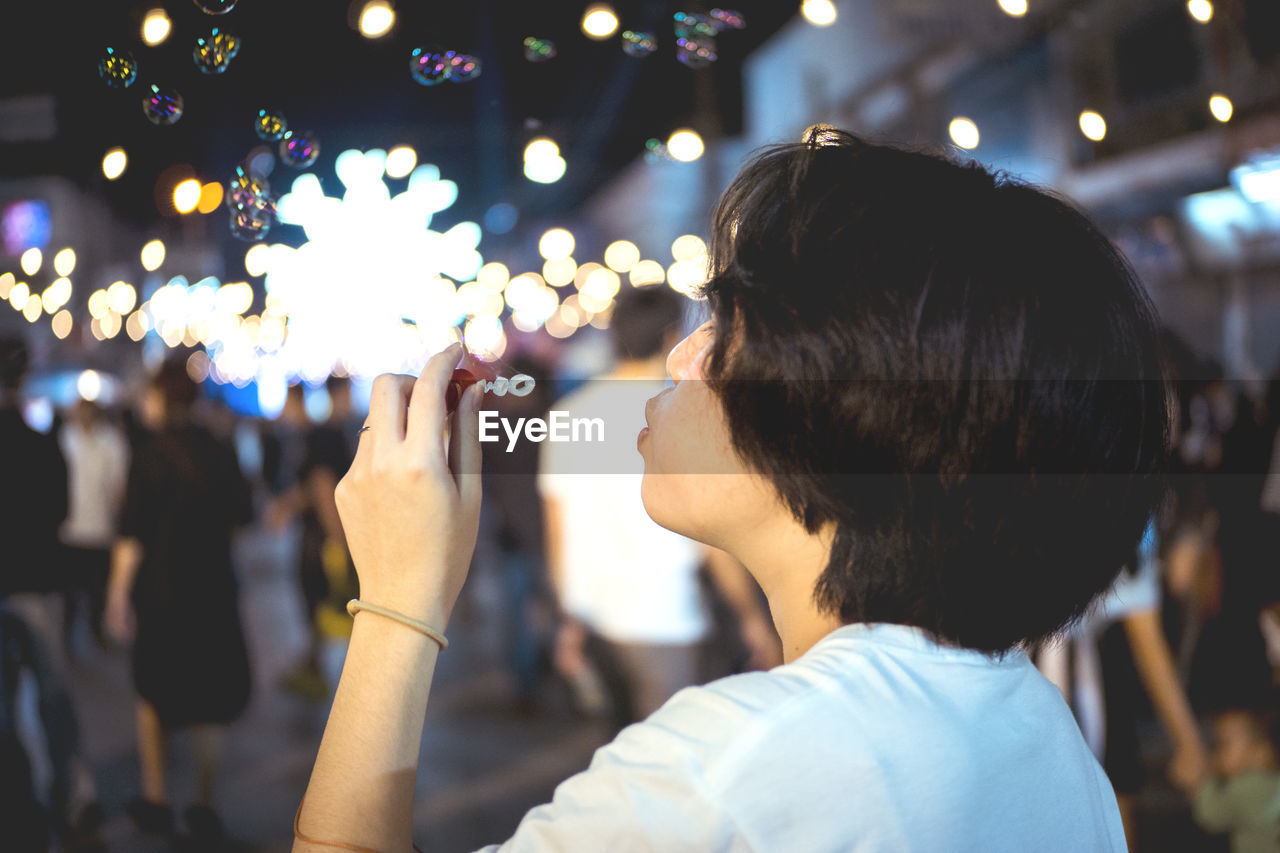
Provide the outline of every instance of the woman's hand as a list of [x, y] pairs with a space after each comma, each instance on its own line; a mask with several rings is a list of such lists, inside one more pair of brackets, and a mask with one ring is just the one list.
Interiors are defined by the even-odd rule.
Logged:
[[374, 381], [369, 414], [354, 462], [335, 488], [336, 503], [360, 583], [362, 600], [392, 609], [444, 631], [465, 579], [476, 540], [481, 497], [478, 410], [483, 388], [474, 385], [464, 394], [453, 416], [446, 414], [446, 389], [463, 349], [456, 343], [431, 359], [419, 378], [385, 374]]

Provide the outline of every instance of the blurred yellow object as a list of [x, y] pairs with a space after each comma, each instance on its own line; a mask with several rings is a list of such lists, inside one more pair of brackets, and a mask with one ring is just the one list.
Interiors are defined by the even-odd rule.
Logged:
[[316, 612], [316, 628], [325, 637], [342, 639], [351, 637], [354, 618], [347, 613], [346, 602], [358, 596], [358, 587], [347, 549], [343, 543], [333, 540], [326, 540], [321, 549], [321, 562], [329, 587], [329, 593]]

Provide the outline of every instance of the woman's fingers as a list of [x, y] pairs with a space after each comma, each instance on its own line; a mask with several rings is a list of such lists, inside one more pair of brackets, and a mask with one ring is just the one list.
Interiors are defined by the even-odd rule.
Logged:
[[404, 440], [411, 446], [412, 452], [423, 454], [427, 464], [444, 463], [440, 457], [444, 448], [443, 439], [445, 416], [445, 399], [448, 384], [455, 366], [462, 352], [461, 344], [453, 344], [431, 358], [418, 378], [413, 384], [409, 403], [407, 429]]
[[371, 428], [362, 435], [361, 444], [380, 442], [397, 442], [404, 439], [406, 427], [406, 409], [414, 381], [412, 377], [393, 374], [384, 374], [376, 377], [371, 391], [369, 415], [365, 424]]
[[469, 387], [463, 395], [454, 416], [455, 422], [451, 431], [449, 456], [451, 469], [462, 501], [469, 504], [480, 499], [481, 451], [479, 441], [478, 413], [483, 394], [483, 385], [477, 384]]

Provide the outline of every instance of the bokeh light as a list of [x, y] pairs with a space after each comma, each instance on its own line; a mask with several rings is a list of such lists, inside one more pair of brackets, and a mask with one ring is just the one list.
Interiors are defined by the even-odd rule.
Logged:
[[707, 246], [700, 236], [690, 234], [679, 236], [673, 243], [671, 249], [672, 255], [675, 260], [681, 262], [690, 262], [699, 261], [704, 262], [707, 254]]
[[140, 257], [143, 268], [148, 272], [152, 272], [158, 269], [164, 262], [166, 252], [165, 247], [163, 242], [157, 239], [149, 242], [144, 245], [141, 251]]
[[264, 275], [269, 269], [269, 259], [272, 251], [267, 244], [259, 243], [250, 247], [245, 253], [244, 264], [247, 274], [251, 277], [258, 277]]
[[361, 34], [368, 38], [378, 38], [387, 34], [395, 23], [395, 13], [390, 3], [385, 0], [369, 0], [362, 8], [359, 18], [359, 27]]
[[585, 9], [581, 24], [583, 33], [593, 40], [604, 40], [609, 38], [617, 31], [619, 24], [618, 18], [613, 8], [605, 4], [594, 4]]
[[800, 11], [807, 21], [815, 26], [824, 27], [833, 24], [837, 17], [837, 10], [832, 0], [803, 0]]
[[1106, 121], [1099, 113], [1090, 110], [1082, 111], [1079, 117], [1079, 126], [1082, 133], [1089, 139], [1096, 142], [1102, 140], [1106, 134]]
[[662, 265], [656, 261], [646, 259], [638, 262], [629, 270], [629, 279], [632, 286], [640, 287], [642, 286], [662, 284], [665, 280], [666, 273]]
[[100, 374], [93, 370], [84, 370], [79, 374], [76, 384], [77, 392], [82, 399], [92, 402], [97, 400], [101, 393], [103, 384]]
[[1013, 17], [1022, 17], [1028, 12], [1028, 4], [1027, 0], [998, 0], [998, 4], [1001, 10], [1006, 14]]
[[1213, 18], [1214, 10], [1213, 4], [1208, 0], [1188, 0], [1187, 7], [1188, 12], [1193, 19], [1201, 23], [1207, 23]]
[[129, 283], [124, 281], [116, 281], [106, 291], [109, 309], [121, 315], [126, 314], [135, 307], [137, 299], [136, 289]]
[[189, 214], [197, 208], [202, 191], [202, 184], [197, 179], [187, 179], [178, 183], [173, 189], [173, 202], [175, 210], [180, 214]]
[[73, 328], [74, 322], [72, 314], [69, 310], [63, 309], [57, 312], [51, 319], [51, 330], [58, 340], [66, 339], [70, 334]]
[[223, 185], [218, 182], [209, 182], [202, 185], [196, 209], [202, 214], [211, 214], [221, 207], [224, 197]]
[[24, 273], [29, 276], [35, 276], [39, 271], [43, 262], [43, 254], [39, 248], [33, 247], [23, 252], [20, 258], [20, 266]]
[[146, 13], [142, 26], [142, 38], [147, 45], [154, 46], [161, 44], [168, 38], [172, 28], [172, 22], [163, 8], [153, 8]]
[[407, 177], [417, 165], [417, 155], [415, 150], [408, 146], [399, 146], [389, 151], [386, 158], [385, 170], [388, 177], [399, 179]]
[[978, 127], [972, 120], [965, 117], [956, 117], [951, 120], [948, 128], [951, 139], [958, 147], [966, 149], [972, 149], [978, 146], [980, 137]]
[[74, 271], [76, 264], [76, 254], [72, 248], [64, 248], [57, 253], [54, 258], [53, 263], [55, 271], [59, 276], [68, 276]]
[[1233, 105], [1230, 99], [1223, 95], [1219, 94], [1214, 94], [1209, 100], [1209, 108], [1212, 115], [1217, 120], [1224, 123], [1230, 121], [1233, 114]]
[[625, 240], [619, 240], [610, 244], [605, 250], [604, 259], [607, 266], [619, 273], [627, 273], [640, 261], [641, 255], [639, 248], [632, 242]]
[[682, 162], [692, 162], [701, 157], [704, 152], [705, 148], [702, 138], [697, 132], [690, 129], [685, 128], [674, 131], [667, 140], [667, 150], [673, 158]]
[[575, 247], [575, 239], [572, 233], [562, 228], [554, 228], [545, 232], [539, 240], [539, 252], [544, 259], [551, 261], [560, 260], [571, 256]]
[[128, 160], [126, 150], [120, 147], [115, 147], [108, 150], [104, 155], [102, 162], [102, 171], [107, 180], [113, 181], [119, 178], [127, 168]]

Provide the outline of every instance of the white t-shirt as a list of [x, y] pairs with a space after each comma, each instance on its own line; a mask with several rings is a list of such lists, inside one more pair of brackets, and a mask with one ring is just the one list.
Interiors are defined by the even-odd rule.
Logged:
[[59, 443], [68, 468], [69, 513], [61, 529], [62, 542], [70, 545], [88, 548], [105, 548], [110, 546], [115, 537], [120, 513], [122, 509], [129, 464], [130, 451], [124, 435], [110, 424], [98, 423], [87, 430], [73, 422], [67, 424], [59, 434]]
[[641, 497], [642, 459], [636, 449], [636, 438], [645, 423], [644, 402], [664, 389], [665, 381], [605, 379], [593, 380], [551, 407], [553, 411], [567, 411], [570, 418], [599, 418], [604, 423], [604, 442], [545, 442], [541, 445], [538, 484], [540, 495], [559, 501], [566, 527], [562, 532], [562, 606], [601, 635], [616, 642], [675, 644], [695, 643], [707, 633], [709, 621], [696, 576], [702, 548], [691, 540], [660, 527], [646, 514]]
[[625, 728], [612, 743], [597, 751], [589, 768], [558, 786], [552, 802], [529, 811], [510, 840], [485, 851], [805, 851], [873, 851], [1091, 853], [1127, 850], [1113, 789], [1085, 743], [1059, 691], [1043, 678], [1020, 650], [999, 658], [937, 645], [920, 630], [896, 625], [848, 625], [830, 634], [795, 662], [768, 671], [734, 676], [679, 692], [644, 722]]

